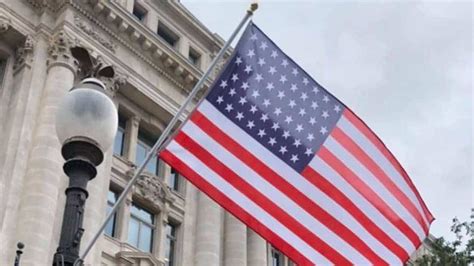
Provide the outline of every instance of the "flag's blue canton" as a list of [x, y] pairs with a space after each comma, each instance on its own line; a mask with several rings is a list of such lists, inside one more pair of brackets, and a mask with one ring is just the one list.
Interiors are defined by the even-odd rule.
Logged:
[[344, 108], [343, 104], [330, 94], [318, 84], [287, 56], [259, 29], [253, 24], [247, 28], [237, 46], [233, 55], [223, 73], [217, 78], [213, 88], [206, 99], [231, 120], [274, 154], [280, 158], [297, 171], [301, 172], [313, 157], [332, 130], [341, 115]]

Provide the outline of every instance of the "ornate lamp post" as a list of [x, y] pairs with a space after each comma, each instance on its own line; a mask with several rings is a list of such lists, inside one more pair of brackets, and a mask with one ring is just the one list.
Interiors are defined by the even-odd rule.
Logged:
[[112, 101], [105, 93], [105, 85], [99, 80], [95, 78], [86, 78], [70, 90], [59, 107], [56, 118], [56, 127], [58, 138], [62, 145], [62, 155], [66, 161], [63, 166], [63, 170], [69, 178], [69, 185], [66, 191], [66, 204], [63, 219], [59, 245], [54, 256], [53, 265], [73, 265], [78, 258], [81, 238], [84, 231], [82, 227], [84, 215], [85, 202], [88, 196], [87, 185], [88, 181], [94, 178], [97, 173], [96, 168], [103, 160], [103, 153], [111, 146], [117, 129], [118, 117], [116, 108]]

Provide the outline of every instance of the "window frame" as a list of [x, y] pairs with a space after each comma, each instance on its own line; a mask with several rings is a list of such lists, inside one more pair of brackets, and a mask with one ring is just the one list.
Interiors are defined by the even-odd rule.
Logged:
[[[180, 40], [181, 39], [179, 34], [164, 23], [160, 20], [158, 23], [156, 30], [156, 35], [163, 41], [168, 45], [173, 48], [177, 48], [178, 44]], [[169, 38], [174, 40], [171, 43], [168, 39]], [[161, 32], [166, 36], [161, 36], [163, 35], [159, 33]]]
[[[138, 20], [139, 22], [144, 23], [146, 22], [146, 19], [148, 14], [148, 10], [142, 5], [136, 1], [134, 1], [132, 12], [131, 12], [134, 18]], [[141, 17], [136, 14], [136, 11], [141, 14]]]
[[[170, 173], [170, 174], [167, 179], [167, 184], [169, 188], [173, 191], [180, 193], [181, 191], [181, 175], [172, 167], [171, 166]], [[173, 180], [174, 181], [172, 185], [171, 182], [171, 178], [174, 177]]]
[[[118, 214], [116, 211], [113, 216], [109, 221], [104, 229], [104, 234], [110, 237], [116, 238], [117, 236], [117, 222]], [[107, 202], [106, 200], [107, 207], [107, 211], [106, 212], [108, 216], [109, 214], [109, 207], [112, 208], [115, 204], [120, 194], [112, 189], [109, 188], [107, 196]], [[110, 235], [108, 234], [106, 230], [107, 230], [109, 223], [111, 223], [112, 221], [112, 231]], [[115, 197], [115, 198], [114, 202], [109, 201], [109, 193], [113, 193]]]
[[[169, 254], [166, 254], [165, 255], [165, 266], [175, 266], [177, 262], [177, 253], [176, 255], [179, 240], [178, 237], [179, 224], [174, 223], [172, 222], [168, 222], [165, 226], [165, 231], [164, 229], [166, 242], [165, 245], [165, 253], [167, 253], [166, 252], [168, 248]], [[172, 228], [171, 234], [168, 233], [168, 226]], [[169, 247], [167, 247], [167, 246], [169, 242]]]
[[[156, 214], [150, 211], [146, 208], [142, 207], [142, 205], [132, 202], [130, 209], [129, 224], [129, 228], [127, 236], [127, 243], [140, 250], [144, 252], [153, 253], [155, 237], [156, 227]], [[150, 239], [150, 249], [148, 250], [144, 250], [140, 247], [140, 243], [141, 231], [143, 226], [147, 226], [147, 227], [151, 228]], [[132, 220], [138, 221], [137, 243], [136, 247], [130, 240], [130, 224]], [[132, 210], [134, 206], [139, 209], [144, 211], [151, 215], [152, 220], [152, 224], [144, 220], [140, 217], [134, 214]]]
[[201, 62], [202, 54], [195, 49], [191, 46], [189, 47], [188, 56], [188, 61], [192, 62], [190, 63], [192, 64], [198, 68], [202, 67], [201, 66]]
[[125, 149], [126, 131], [126, 119], [124, 119], [119, 113], [119, 119], [118, 123], [117, 132], [119, 132], [119, 130], [122, 134], [122, 138], [120, 146], [120, 150], [119, 153], [116, 153], [115, 150], [116, 146], [115, 145], [118, 134], [117, 133], [114, 139], [113, 154], [113, 155], [121, 157], [125, 156]]
[[[147, 148], [146, 149], [146, 154], [152, 149], [155, 142], [158, 138], [154, 138], [152, 134], [151, 134], [147, 131], [141, 128], [138, 129], [137, 140], [135, 150], [135, 160], [134, 160], [136, 165], [141, 164], [141, 162], [138, 162], [137, 158], [138, 154], [137, 150], [138, 150], [139, 146]], [[150, 161], [148, 163], [144, 170], [149, 173], [156, 176], [159, 176], [161, 171], [160, 172], [161, 165], [160, 161], [158, 157], [155, 157], [156, 161], [155, 172], [150, 172], [147, 167], [149, 167]]]
[[[284, 258], [282, 253], [275, 248], [273, 247], [271, 247], [271, 257], [270, 266], [283, 266], [284, 264]], [[274, 265], [275, 260], [274, 262], [275, 258], [277, 261], [276, 265], [275, 263]]]

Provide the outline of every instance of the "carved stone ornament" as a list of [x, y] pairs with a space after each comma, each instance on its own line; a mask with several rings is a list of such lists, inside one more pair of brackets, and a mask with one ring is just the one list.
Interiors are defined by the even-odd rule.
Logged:
[[124, 86], [127, 82], [128, 76], [125, 74], [115, 71], [115, 73], [114, 77], [110, 78], [101, 78], [101, 80], [105, 83], [106, 87], [106, 91], [109, 95], [113, 97], [117, 93], [120, 88]]
[[74, 17], [74, 22], [76, 26], [82, 30], [90, 37], [91, 37], [108, 49], [114, 53], [117, 46], [112, 40], [108, 40], [103, 37], [102, 34], [98, 33], [95, 29], [90, 26], [78, 16], [76, 14]]
[[11, 22], [9, 18], [3, 15], [0, 15], [0, 34], [3, 33], [4, 33], [10, 28]]
[[[223, 57], [221, 57], [214, 68], [212, 75], [214, 79], [215, 78], [217, 77], [224, 66], [226, 61], [227, 57], [225, 54]], [[217, 56], [217, 52], [213, 52], [211, 55], [212, 60], [213, 59]]]
[[77, 1], [75, 0], [26, 0], [34, 9], [35, 11], [39, 13], [43, 13], [44, 11], [48, 10], [55, 13], [62, 9], [64, 5], [69, 4], [73, 1]]
[[43, 11], [48, 5], [48, 1], [46, 0], [27, 0], [27, 2], [31, 5], [37, 10]]
[[13, 67], [15, 71], [16, 70], [22, 67], [26, 64], [30, 64], [32, 61], [32, 57], [34, 49], [35, 40], [29, 35], [28, 35], [25, 40], [24, 45], [16, 50], [15, 59], [15, 63]]
[[163, 181], [162, 179], [154, 175], [143, 173], [138, 179], [136, 183], [136, 187], [138, 192], [143, 198], [152, 202], [156, 204], [161, 205], [160, 203], [165, 202], [172, 202], [173, 200], [170, 189], [168, 187]]
[[70, 67], [73, 72], [76, 73], [78, 66], [78, 61], [71, 55], [70, 49], [74, 44], [73, 40], [68, 36], [64, 30], [59, 30], [50, 40], [48, 51], [48, 57], [47, 64], [49, 68], [55, 63], [60, 64], [67, 67]]

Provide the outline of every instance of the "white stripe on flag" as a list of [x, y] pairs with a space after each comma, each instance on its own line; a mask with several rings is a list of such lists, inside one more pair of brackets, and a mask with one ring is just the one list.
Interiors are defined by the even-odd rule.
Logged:
[[[230, 169], [254, 187], [269, 199], [273, 201], [287, 213], [293, 217], [297, 218], [301, 224], [335, 249], [344, 253], [350, 261], [356, 264], [371, 264], [368, 260], [355, 249], [309, 214], [289, 197], [277, 189], [245, 164], [210, 137], [190, 120], [182, 129], [186, 134], [205, 149], [214, 154], [218, 154], [218, 159]], [[306, 187], [299, 185], [299, 187], [304, 187], [308, 195], [319, 199], [319, 205], [354, 232], [372, 248], [378, 255], [386, 260], [393, 262], [401, 263], [399, 259], [371, 235], [342, 208], [329, 198], [323, 193], [305, 180], [300, 178], [306, 183]], [[256, 147], [248, 144], [245, 148], [252, 153]], [[217, 125], [222, 124], [222, 120], [212, 121]], [[284, 178], [285, 173], [277, 173]], [[232, 136], [232, 131], [227, 134]], [[250, 143], [248, 141], [240, 143]], [[294, 183], [299, 182], [296, 179]]]
[[295, 248], [310, 260], [316, 263], [324, 265], [332, 265], [332, 263], [316, 251], [270, 215], [267, 212], [244, 195], [212, 170], [208, 168], [206, 164], [201, 161], [183, 147], [173, 140], [167, 147], [167, 150], [186, 164], [216, 188], [231, 199], [238, 205], [273, 232], [278, 235], [289, 244]]
[[[386, 247], [384, 246], [379, 250], [374, 249], [371, 241], [363, 234], [370, 234], [364, 229], [359, 232], [355, 229], [361, 227], [359, 223], [354, 221], [352, 216], [348, 215], [346, 211], [336, 203], [330, 199], [316, 187], [307, 180], [292, 168], [282, 161], [272, 153], [266, 149], [258, 142], [244, 132], [236, 125], [230, 121], [213, 106], [204, 100], [198, 110], [218, 127], [239, 143], [246, 146], [251, 153], [265, 164], [270, 167], [288, 182], [305, 195], [324, 209], [343, 224], [354, 233], [378, 254], [384, 254], [380, 251]], [[385, 259], [390, 256], [380, 256]]]
[[409, 239], [384, 216], [366, 199], [332, 168], [318, 156], [310, 162], [310, 166], [315, 169], [329, 182], [339, 189], [343, 193], [366, 215], [397, 243], [409, 254], [415, 251], [415, 247]]
[[343, 147], [331, 136], [329, 136], [323, 145], [345, 164], [350, 169], [359, 177], [363, 177], [363, 181], [381, 198], [384, 200], [401, 219], [407, 222], [410, 227], [417, 235], [420, 240], [425, 239], [425, 233], [416, 220], [406, 209], [394, 196], [391, 192], [387, 190], [373, 174], [363, 165], [348, 151]]
[[421, 216], [423, 217], [423, 221], [427, 224], [429, 223], [421, 205], [419, 201], [411, 187], [407, 184], [404, 178], [398, 173], [394, 167], [380, 151], [380, 150], [375, 147], [372, 142], [367, 139], [348, 119], [343, 116], [342, 115], [339, 121], [338, 120], [337, 126], [355, 141], [374, 162], [381, 167], [381, 168], [410, 200], [412, 202], [413, 202]]

